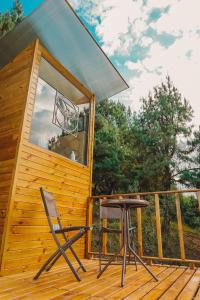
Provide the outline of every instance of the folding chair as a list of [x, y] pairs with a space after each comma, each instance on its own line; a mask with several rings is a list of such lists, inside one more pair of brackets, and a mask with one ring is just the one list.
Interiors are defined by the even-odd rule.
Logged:
[[[77, 272], [81, 268], [85, 273], [86, 271], [85, 267], [82, 264], [77, 255], [72, 247], [72, 245], [84, 235], [91, 228], [87, 226], [79, 226], [63, 227], [61, 223], [60, 217], [54, 199], [53, 194], [47, 192], [42, 188], [40, 188], [41, 195], [46, 214], [48, 221], [49, 226], [55, 242], [58, 248], [48, 259], [42, 266], [35, 276], [33, 280], [37, 280], [43, 271], [49, 271], [61, 256], [63, 257], [70, 268], [72, 272], [78, 281], [81, 280]], [[69, 259], [66, 254], [66, 250], [70, 250], [72, 254], [75, 258], [79, 266], [78, 270], [75, 270]], [[80, 231], [75, 234], [70, 238], [67, 237], [66, 233], [73, 231]], [[60, 233], [64, 239], [64, 244], [62, 244], [57, 236]], [[55, 223], [56, 220], [56, 225]]]
[[[122, 218], [122, 210], [119, 208], [115, 208], [105, 207], [101, 206], [101, 201], [103, 200], [100, 200], [100, 220], [105, 219], [109, 219], [113, 220], [113, 219], [117, 220], [121, 220]], [[110, 228], [108, 227], [100, 226], [99, 229], [99, 272], [101, 272], [102, 264], [102, 252], [103, 238], [103, 234], [107, 233], [122, 234], [122, 230]], [[133, 249], [135, 249], [134, 237], [135, 233], [135, 227], [132, 227], [131, 224], [132, 223], [131, 220], [130, 211], [128, 211], [129, 216], [128, 221], [129, 219], [129, 233], [132, 244]], [[137, 265], [135, 257], [134, 258], [135, 266], [137, 271]], [[130, 257], [131, 253], [129, 253], [129, 263], [130, 261]], [[122, 239], [124, 238], [122, 235]]]

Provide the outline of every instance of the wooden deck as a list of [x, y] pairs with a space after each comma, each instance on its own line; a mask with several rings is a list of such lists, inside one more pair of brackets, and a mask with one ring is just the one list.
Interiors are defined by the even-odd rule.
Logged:
[[87, 273], [81, 273], [82, 282], [77, 282], [65, 266], [55, 268], [50, 272], [45, 274], [36, 282], [32, 280], [34, 273], [32, 272], [8, 276], [0, 278], [0, 300], [7, 300], [19, 299], [24, 300], [40, 300], [49, 299], [60, 300], [71, 299], [75, 300], [86, 299], [148, 299], [162, 299], [171, 300], [176, 299], [180, 300], [195, 299], [200, 299], [200, 291], [199, 287], [200, 279], [200, 269], [192, 270], [188, 268], [163, 266], [150, 266], [159, 279], [159, 282], [155, 282], [145, 270], [140, 265], [137, 272], [134, 266], [127, 266], [126, 280], [124, 289], [120, 287], [120, 266], [111, 266], [98, 281], [96, 278], [98, 267], [97, 261], [85, 260], [84, 263], [87, 268]]

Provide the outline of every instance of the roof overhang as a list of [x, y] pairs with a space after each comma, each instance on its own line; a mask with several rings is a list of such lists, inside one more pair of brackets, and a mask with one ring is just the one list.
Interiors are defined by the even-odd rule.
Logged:
[[97, 101], [110, 97], [128, 88], [128, 85], [100, 47], [84, 25], [70, 5], [66, 0], [46, 0], [43, 4], [38, 7], [32, 14], [27, 17], [9, 33], [5, 37], [0, 40], [0, 69], [8, 63], [34, 40], [38, 37], [41, 44], [66, 68], [81, 82], [96, 95]]

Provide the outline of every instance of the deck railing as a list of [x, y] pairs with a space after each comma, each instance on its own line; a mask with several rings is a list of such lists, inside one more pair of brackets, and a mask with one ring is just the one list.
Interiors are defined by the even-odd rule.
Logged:
[[[188, 225], [187, 222], [191, 223], [190, 214], [188, 216], [188, 211], [192, 209], [195, 216], [191, 213], [191, 218], [195, 218], [200, 222], [200, 190], [195, 189], [191, 190], [183, 190], [151, 192], [126, 194], [100, 195], [89, 198], [88, 207], [88, 225], [91, 225], [97, 222], [99, 199], [114, 199], [133, 198], [149, 200], [150, 204], [147, 217], [146, 209], [137, 208], [135, 213], [136, 239], [137, 249], [140, 256], [150, 264], [154, 261], [158, 262], [159, 261], [180, 264], [186, 263], [193, 267], [200, 264], [200, 223], [199, 223], [195, 229]], [[154, 255], [147, 251], [145, 251], [145, 240], [149, 236], [148, 232], [145, 232], [149, 220], [151, 220], [152, 230], [155, 236], [152, 242], [154, 245]], [[94, 233], [90, 232], [87, 241], [87, 252], [89, 257], [92, 257], [98, 254], [97, 249], [93, 249], [94, 239], [98, 240], [97, 236], [98, 232]], [[172, 241], [170, 241], [171, 237], [165, 236], [166, 232], [165, 227], [166, 217], [168, 220], [171, 218], [170, 224], [171, 228], [171, 235], [174, 235]], [[109, 238], [106, 233], [103, 238], [103, 253], [106, 255], [112, 255], [107, 248]], [[165, 247], [168, 247], [170, 254], [176, 248], [175, 256], [173, 255], [167, 255]], [[191, 208], [182, 207], [183, 203], [187, 197], [186, 205], [188, 203]], [[103, 226], [106, 227], [108, 223], [108, 219], [103, 219]], [[185, 211], [187, 215], [186, 223], [183, 214]], [[166, 216], [171, 209], [172, 216]], [[196, 203], [191, 206], [192, 201]], [[177, 246], [173, 245], [173, 241]], [[185, 249], [189, 246], [189, 250]], [[179, 253], [177, 255], [177, 248]]]

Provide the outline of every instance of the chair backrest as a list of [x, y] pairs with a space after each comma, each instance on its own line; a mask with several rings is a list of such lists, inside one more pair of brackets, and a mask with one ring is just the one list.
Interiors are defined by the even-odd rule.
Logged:
[[40, 188], [41, 195], [47, 217], [59, 218], [59, 214], [57, 210], [56, 203], [55, 205], [55, 200], [53, 194], [46, 191], [42, 188]]
[[101, 206], [101, 199], [100, 202], [100, 218], [103, 219], [121, 219], [122, 215], [121, 209], [119, 208], [115, 208], [105, 207]]

